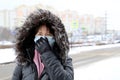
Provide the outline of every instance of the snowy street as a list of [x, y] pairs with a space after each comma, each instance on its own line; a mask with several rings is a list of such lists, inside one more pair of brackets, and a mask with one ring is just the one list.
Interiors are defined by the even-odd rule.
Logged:
[[120, 9], [119, 11], [120, 4], [120, 0], [0, 0], [0, 80], [12, 80], [12, 75], [14, 80], [19, 79], [19, 80], [23, 79], [28, 80], [26, 79], [33, 80], [39, 79], [52, 80], [54, 79], [61, 80], [67, 79], [72, 80], [120, 80]]
[[[116, 44], [114, 45], [97, 46], [80, 47], [72, 48], [69, 53], [72, 58], [73, 58], [74, 72], [74, 80], [120, 80], [120, 75], [119, 77], [120, 71], [120, 51], [119, 47], [120, 49], [120, 44]], [[0, 53], [3, 56], [0, 56], [0, 71], [1, 69], [0, 74], [0, 80], [10, 80], [11, 78], [11, 76], [15, 66], [15, 63], [10, 63], [8, 62], [14, 61], [15, 57], [15, 53], [13, 49], [2, 49], [1, 48]], [[2, 63], [7, 63], [5, 64]]]
[[[102, 46], [85, 46], [85, 47], [75, 47], [70, 49], [69, 55], [71, 55], [71, 56], [75, 56], [79, 54], [80, 56], [79, 57], [83, 57], [84, 56], [84, 57], [88, 57], [88, 56], [96, 56], [96, 55], [94, 55], [94, 53], [93, 52], [92, 53], [90, 53], [91, 51], [96, 51], [97, 50], [98, 51], [108, 50], [109, 49], [111, 50], [111, 49], [118, 48], [120, 47], [120, 44], [110, 44], [110, 45], [102, 45]], [[8, 63], [8, 62], [11, 62], [14, 61], [16, 56], [15, 56], [15, 52], [13, 48], [7, 48], [7, 49], [0, 49], [0, 54], [1, 56], [0, 56], [0, 65], [1, 63]], [[98, 54], [98, 55], [108, 55], [108, 54], [103, 54], [103, 53], [105, 53], [105, 52], [102, 52], [102, 54]], [[87, 51], [87, 54], [86, 54]], [[101, 52], [98, 52], [101, 53]], [[88, 52], [89, 52], [89, 53]], [[96, 53], [95, 54], [96, 54]]]

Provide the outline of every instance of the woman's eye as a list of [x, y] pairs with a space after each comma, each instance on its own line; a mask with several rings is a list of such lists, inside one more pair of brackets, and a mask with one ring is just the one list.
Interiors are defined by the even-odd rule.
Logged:
[[40, 33], [38, 33], [38, 35], [43, 35]]

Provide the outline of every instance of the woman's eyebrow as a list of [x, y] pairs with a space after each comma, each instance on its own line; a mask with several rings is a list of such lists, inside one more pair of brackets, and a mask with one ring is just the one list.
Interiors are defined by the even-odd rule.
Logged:
[[38, 33], [42, 33], [40, 30]]
[[43, 33], [41, 32], [36, 33], [39, 35], [40, 35]]
[[40, 31], [39, 29], [38, 33], [42, 33], [41, 29]]

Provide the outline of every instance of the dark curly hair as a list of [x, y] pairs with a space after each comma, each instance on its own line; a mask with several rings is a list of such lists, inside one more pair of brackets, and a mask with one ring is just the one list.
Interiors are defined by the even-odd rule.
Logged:
[[61, 58], [65, 61], [66, 53], [68, 53], [69, 48], [69, 44], [68, 39], [64, 26], [61, 21], [57, 16], [53, 14], [49, 11], [47, 10], [39, 9], [35, 11], [28, 16], [22, 26], [16, 29], [16, 42], [15, 49], [18, 56], [17, 55], [17, 60], [20, 62], [24, 62], [26, 61], [28, 54], [27, 56], [26, 49], [32, 48], [31, 47], [35, 46], [34, 39], [38, 29], [41, 25], [45, 25], [49, 28], [51, 33], [55, 36], [55, 39], [57, 44], [60, 49], [60, 50], [59, 54]]

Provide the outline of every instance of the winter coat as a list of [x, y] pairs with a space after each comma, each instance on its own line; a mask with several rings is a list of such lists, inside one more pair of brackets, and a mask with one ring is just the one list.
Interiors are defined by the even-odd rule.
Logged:
[[[69, 48], [69, 43], [67, 33], [66, 33], [64, 25], [63, 25], [61, 20], [56, 16], [49, 11], [47, 10], [38, 9], [38, 10], [30, 14], [26, 20], [25, 21], [23, 25], [19, 28], [18, 29], [16, 33], [16, 49], [15, 47], [17, 56], [16, 61], [17, 59], [17, 65], [14, 71], [12, 78], [12, 80], [70, 80], [74, 80], [74, 72], [72, 64], [72, 59], [68, 56]], [[38, 29], [36, 28], [42, 24], [47, 24], [51, 25], [49, 26], [52, 32], [51, 32], [54, 36], [56, 43], [51, 51], [48, 51], [44, 53], [41, 55], [41, 59], [45, 67], [40, 78], [41, 79], [38, 79], [37, 69], [35, 64], [33, 60], [34, 56], [34, 50], [35, 42], [34, 44], [35, 30]], [[31, 49], [31, 52], [28, 52], [27, 49]]]
[[[44, 71], [43, 71], [41, 76], [39, 80], [73, 80], [73, 72], [72, 59], [68, 57], [67, 57], [64, 65], [61, 64], [59, 60], [56, 56], [52, 51], [47, 51], [49, 52], [43, 53], [41, 57], [43, 62], [45, 66], [45, 67]], [[35, 62], [31, 62], [31, 63], [23, 65], [18, 64], [15, 69], [12, 79], [13, 80], [38, 80], [37, 69], [35, 64], [33, 63]]]

